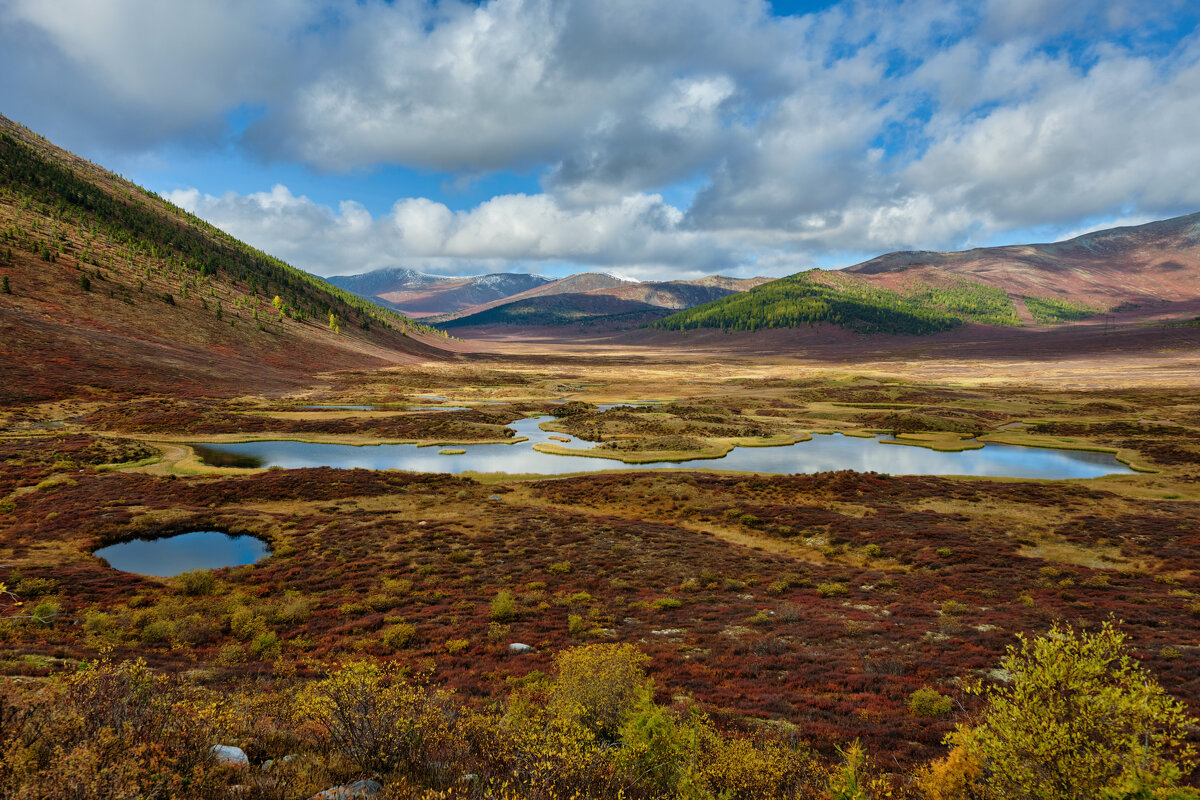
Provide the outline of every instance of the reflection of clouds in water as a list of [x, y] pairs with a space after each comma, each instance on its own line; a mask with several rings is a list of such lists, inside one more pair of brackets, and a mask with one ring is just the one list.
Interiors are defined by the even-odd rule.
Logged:
[[213, 450], [257, 456], [266, 464], [286, 468], [329, 466], [341, 468], [388, 469], [456, 474], [467, 471], [548, 474], [625, 469], [696, 468], [788, 474], [843, 470], [901, 475], [938, 474], [1047, 479], [1086, 478], [1131, 471], [1108, 454], [988, 444], [982, 449], [959, 452], [940, 452], [908, 445], [881, 444], [878, 440], [834, 435], [816, 435], [812, 440], [781, 447], [736, 448], [723, 458], [631, 465], [608, 459], [553, 455], [533, 451], [532, 444], [550, 441], [551, 432], [541, 430], [539, 424], [547, 418], [528, 418], [512, 423], [518, 437], [528, 437], [529, 441], [515, 444], [463, 445], [468, 453], [452, 458], [438, 455], [438, 448], [409, 445], [358, 446], [280, 441], [205, 446]]
[[251, 536], [231, 536], [221, 532], [198, 531], [152, 540], [134, 540], [120, 543], [96, 550], [94, 555], [104, 559], [115, 569], [139, 574], [170, 577], [191, 569], [207, 569], [252, 564], [271, 553], [266, 543]]

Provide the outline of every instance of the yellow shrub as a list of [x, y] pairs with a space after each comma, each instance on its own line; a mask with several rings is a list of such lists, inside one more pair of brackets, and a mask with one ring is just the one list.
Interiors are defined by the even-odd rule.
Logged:
[[596, 644], [576, 647], [560, 652], [556, 660], [558, 673], [553, 702], [560, 715], [576, 718], [601, 739], [610, 740], [615, 738], [626, 716], [633, 707], [639, 692], [647, 683], [643, 665], [650, 659], [631, 644]]

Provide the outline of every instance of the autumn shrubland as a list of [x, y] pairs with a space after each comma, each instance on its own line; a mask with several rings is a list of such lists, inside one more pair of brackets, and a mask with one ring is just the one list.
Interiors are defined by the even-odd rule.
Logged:
[[[656, 703], [653, 683], [645, 673], [648, 657], [632, 644], [589, 644], [559, 652], [552, 674], [532, 673], [486, 704], [473, 704], [399, 663], [352, 658], [327, 665], [303, 682], [289, 669], [216, 691], [198, 678], [157, 675], [142, 662], [98, 660], [5, 702], [0, 787], [12, 798], [239, 797], [305, 797], [333, 783], [369, 778], [380, 783], [384, 796], [399, 798], [495, 797], [514, 798], [618, 797], [641, 798], [1074, 798], [1197, 797], [1178, 783], [1197, 761], [1186, 730], [1197, 722], [1129, 658], [1125, 635], [1108, 624], [1091, 634], [1056, 626], [1047, 635], [1011, 648], [1001, 664], [1013, 675], [1005, 687], [971, 690], [989, 701], [947, 737], [950, 753], [907, 776], [882, 768], [857, 739], [827, 759], [787, 731], [734, 732], [718, 725], [687, 698]], [[220, 764], [211, 751], [217, 741], [242, 744], [250, 766]]]
[[[712, 376], [686, 386], [623, 370], [485, 363], [332, 374], [310, 393], [285, 397], [94, 399], [5, 407], [0, 445], [6, 621], [0, 629], [0, 669], [8, 676], [7, 777], [15, 797], [35, 784], [78, 796], [134, 796], [155, 780], [168, 792], [221, 797], [232, 779], [205, 756], [208, 744], [242, 745], [258, 766], [250, 792], [296, 798], [341, 782], [377, 775], [395, 796], [583, 796], [878, 797], [1023, 796], [1001, 786], [988, 715], [1016, 672], [1010, 645], [1071, 636], [1124, 636], [1104, 652], [1134, 659], [1163, 694], [1154, 702], [1168, 721], [1192, 714], [1200, 696], [1194, 639], [1200, 620], [1197, 410], [1189, 390], [970, 387], [867, 377]], [[930, 431], [958, 425], [1004, 441], [1108, 449], [1152, 472], [1081, 481], [1039, 481], [831, 472], [807, 476], [623, 470], [580, 476], [443, 475], [327, 468], [236, 471], [175, 466], [170, 447], [210, 435], [298, 435], [360, 443], [391, 435], [436, 442], [455, 424], [490, 440], [517, 416], [555, 411], [564, 393], [581, 399], [551, 424], [601, 444], [682, 435], [706, 444], [737, 436], [794, 437], [809, 431]], [[270, 543], [272, 556], [258, 565], [151, 578], [118, 572], [89, 555], [99, 545], [192, 530], [250, 533]], [[184, 715], [146, 708], [145, 742], [79, 704], [74, 682], [93, 680], [123, 709], [140, 686]], [[1187, 782], [1192, 728], [1170, 723], [1170, 753], [1141, 773], [1102, 774], [1105, 788]], [[469, 412], [405, 410], [426, 395], [449, 397]], [[377, 411], [296, 412], [305, 403], [378, 403]], [[66, 764], [84, 764], [109, 784], [69, 783]], [[596, 404], [630, 398], [662, 400], [653, 406], [599, 411]]]
[[[1193, 363], [1200, 327], [1172, 323], [1170, 303], [1098, 328], [1086, 319], [1112, 297], [1062, 291], [1072, 302], [922, 272], [915, 283], [891, 268], [804, 275], [622, 335], [604, 329], [463, 343], [358, 299], [237, 241], [155, 196], [0, 117], [0, 795], [16, 798], [302, 798], [332, 786], [373, 779], [395, 798], [977, 798], [1193, 798], [1200, 691], [1200, 414]], [[886, 475], [846, 470], [781, 476], [701, 470], [638, 471], [620, 463], [798, 441], [827, 432], [897, 435], [907, 445], [954, 449], [991, 442], [1102, 451], [1138, 468], [1138, 473], [1065, 481]], [[560, 476], [212, 467], [196, 456], [193, 443], [283, 438], [347, 444], [511, 442], [514, 420], [533, 415], [613, 461], [608, 472]], [[118, 571], [92, 554], [103, 545], [201, 530], [256, 535], [272, 552], [257, 564], [155, 578]], [[252, 767], [240, 771], [213, 758], [213, 744], [243, 747]], [[1187, 218], [1140, 229], [1136, 238], [1186, 228]]]

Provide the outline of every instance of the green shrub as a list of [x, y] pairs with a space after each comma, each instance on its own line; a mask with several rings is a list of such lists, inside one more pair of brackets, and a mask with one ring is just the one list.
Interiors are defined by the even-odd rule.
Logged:
[[507, 590], [501, 590], [491, 602], [490, 606], [489, 615], [491, 620], [499, 622], [510, 622], [518, 617], [516, 602], [511, 592]]
[[250, 645], [250, 652], [261, 660], [269, 660], [278, 656], [281, 650], [280, 642], [276, 634], [272, 631], [267, 631], [256, 636]]
[[456, 655], [469, 647], [469, 640], [465, 639], [447, 639], [445, 643], [446, 652], [452, 655]]
[[27, 597], [38, 597], [55, 593], [58, 589], [58, 583], [52, 579], [14, 575], [12, 579], [11, 592]]
[[417, 630], [415, 626], [405, 621], [383, 627], [380, 631], [380, 640], [387, 646], [394, 649], [404, 649], [415, 643], [417, 638]]
[[190, 596], [211, 595], [216, 586], [216, 578], [211, 570], [198, 569], [184, 572], [177, 576], [181, 592], [186, 595]]
[[256, 615], [250, 608], [242, 606], [237, 608], [231, 615], [230, 622], [230, 627], [233, 634], [241, 640], [251, 640], [266, 631], [266, 621], [261, 617]]
[[966, 613], [970, 608], [963, 603], [953, 600], [946, 600], [941, 604], [940, 611], [943, 616], [958, 616]]
[[952, 701], [950, 697], [941, 694], [931, 687], [924, 686], [911, 693], [909, 700], [909, 711], [915, 715], [931, 717], [944, 715], [950, 712], [952, 708]]
[[567, 574], [571, 573], [573, 569], [571, 561], [563, 561], [561, 562], [552, 563], [547, 569], [549, 573], [557, 575]]
[[651, 605], [658, 610], [666, 610], [680, 608], [683, 604], [679, 599], [667, 597], [668, 598], [659, 598], [653, 601]]
[[173, 626], [165, 620], [154, 620], [143, 627], [139, 633], [139, 639], [144, 643], [151, 644], [169, 641], [172, 637], [174, 632]]
[[33, 622], [45, 625], [52, 625], [61, 613], [61, 608], [58, 602], [52, 600], [48, 600], [38, 604], [33, 610], [30, 615]]
[[848, 589], [844, 583], [830, 582], [817, 585], [817, 593], [822, 597], [834, 597], [848, 595]]

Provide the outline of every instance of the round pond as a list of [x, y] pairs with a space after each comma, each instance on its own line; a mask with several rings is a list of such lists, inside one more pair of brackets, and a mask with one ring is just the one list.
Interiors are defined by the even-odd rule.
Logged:
[[113, 568], [121, 571], [158, 577], [171, 577], [190, 570], [219, 568], [252, 564], [270, 555], [270, 548], [264, 541], [248, 535], [234, 535], [213, 531], [196, 531], [152, 539], [136, 539], [107, 546], [94, 551], [93, 555], [105, 559]]

